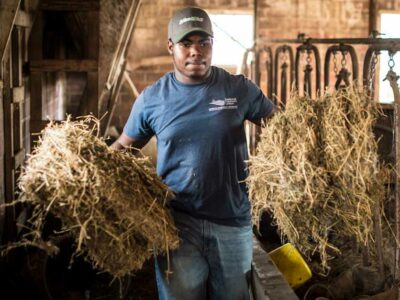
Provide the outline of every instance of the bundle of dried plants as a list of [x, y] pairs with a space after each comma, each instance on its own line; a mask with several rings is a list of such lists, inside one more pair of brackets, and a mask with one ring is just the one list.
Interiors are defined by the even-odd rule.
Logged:
[[28, 223], [28, 233], [24, 239], [49, 250], [54, 248], [50, 240], [43, 240], [43, 231], [47, 215], [51, 214], [61, 221], [61, 229], [51, 235], [55, 236], [61, 232], [67, 232], [74, 237], [76, 249], [75, 255], [84, 255], [98, 270], [105, 271], [119, 278], [141, 268], [143, 264], [153, 253], [155, 248], [159, 254], [178, 247], [178, 239], [176, 229], [165, 205], [171, 195], [167, 188], [157, 176], [148, 158], [134, 156], [128, 151], [116, 151], [108, 147], [104, 141], [94, 134], [98, 129], [99, 121], [92, 117], [86, 117], [76, 121], [66, 120], [60, 124], [51, 123], [43, 131], [37, 146], [29, 158], [19, 181], [20, 195], [19, 200], [29, 203], [33, 208], [33, 213]]
[[314, 100], [307, 96], [301, 97], [296, 93], [292, 93], [285, 111], [279, 113], [263, 128], [257, 150], [257, 154], [250, 159], [250, 174], [248, 181], [253, 209], [253, 221], [258, 224], [260, 213], [264, 210], [271, 211], [282, 236], [298, 247], [308, 257], [315, 253], [319, 253], [323, 271], [329, 270], [328, 260], [331, 254], [340, 253], [341, 244], [346, 238], [355, 239], [361, 245], [367, 245], [371, 240], [373, 228], [373, 208], [383, 200], [384, 194], [383, 178], [379, 174], [382, 168], [378, 161], [377, 144], [372, 131], [372, 126], [379, 113], [379, 107], [364, 93], [352, 87], [323, 95]]

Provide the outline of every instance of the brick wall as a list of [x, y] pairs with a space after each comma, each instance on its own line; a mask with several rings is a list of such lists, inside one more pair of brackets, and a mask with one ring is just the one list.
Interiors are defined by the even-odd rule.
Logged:
[[[266, 38], [296, 38], [299, 32], [306, 33], [307, 37], [322, 38], [367, 37], [369, 33], [369, 12], [370, 0], [282, 0], [278, 1], [266, 0], [258, 0], [257, 11], [258, 17], [257, 21], [258, 37], [261, 41]], [[167, 71], [172, 69], [172, 63], [168, 64], [140, 67], [140, 62], [147, 58], [167, 56], [167, 28], [168, 22], [174, 11], [182, 7], [190, 5], [200, 6], [210, 12], [220, 13], [237, 12], [244, 12], [254, 13], [253, 0], [144, 0], [137, 21], [128, 56], [128, 67], [131, 71], [131, 77], [139, 91], [159, 78]], [[115, 126], [122, 128], [134, 99], [130, 93], [120, 98], [120, 106], [118, 120]], [[400, 0], [376, 0], [378, 4], [378, 10], [400, 10]]]
[[304, 32], [309, 36], [315, 38], [323, 38], [356, 37], [365, 37], [368, 33], [369, 0], [354, 0], [350, 1], [338, 0], [327, 1], [313, 0], [307, 0], [303, 1], [295, 0], [284, 0], [271, 4], [267, 4], [264, 0], [260, 3], [258, 24], [259, 28], [258, 37], [287, 38], [295, 38], [299, 32]]

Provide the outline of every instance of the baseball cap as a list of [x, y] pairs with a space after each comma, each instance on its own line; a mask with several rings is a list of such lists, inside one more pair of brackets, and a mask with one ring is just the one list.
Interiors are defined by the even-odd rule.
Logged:
[[172, 40], [172, 42], [176, 43], [182, 40], [187, 34], [194, 32], [203, 32], [212, 37], [213, 35], [212, 26], [211, 21], [207, 13], [203, 10], [197, 7], [187, 7], [178, 11], [177, 11], [171, 19], [168, 26], [168, 38]]

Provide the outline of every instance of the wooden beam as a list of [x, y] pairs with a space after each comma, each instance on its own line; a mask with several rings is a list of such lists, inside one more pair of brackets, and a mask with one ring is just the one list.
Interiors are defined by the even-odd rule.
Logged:
[[86, 57], [95, 61], [96, 67], [93, 71], [87, 73], [87, 97], [86, 108], [87, 112], [92, 114], [97, 117], [99, 117], [99, 76], [98, 69], [99, 47], [100, 36], [99, 33], [100, 19], [99, 12], [87, 12], [88, 24], [88, 36], [85, 49]]
[[[11, 98], [11, 103], [13, 116], [12, 121], [13, 121], [12, 125], [13, 143], [14, 143], [13, 147], [13, 151], [12, 155], [13, 155], [22, 148], [23, 148], [23, 133], [22, 128], [23, 130], [22, 118], [23, 110], [22, 106], [23, 102], [21, 103], [12, 103], [12, 99]], [[15, 169], [14, 165], [13, 168]]]
[[[40, 119], [42, 118], [42, 103], [43, 93], [42, 89], [43, 83], [43, 77], [41, 72], [32, 72], [31, 70], [30, 75], [29, 85], [30, 97], [30, 116], [31, 120]], [[42, 60], [43, 56], [43, 12], [38, 11], [35, 21], [33, 25], [29, 40], [28, 50], [29, 52], [30, 60]], [[29, 125], [29, 130], [30, 134], [37, 132], [36, 128], [32, 128], [32, 120]], [[35, 139], [35, 136], [31, 136], [31, 150], [33, 147], [33, 143]]]
[[25, 90], [24, 86], [19, 86], [21, 87], [16, 87], [12, 88], [12, 103], [18, 103], [24, 101], [25, 94]]
[[15, 26], [14, 26], [12, 31], [11, 42], [11, 65], [12, 87], [20, 86], [23, 84], [22, 71], [23, 56], [22, 49], [23, 51], [22, 42], [22, 36], [21, 27]]
[[100, 5], [99, 0], [43, 0], [40, 5], [40, 9], [42, 10], [61, 11], [99, 11], [100, 9]]
[[253, 240], [253, 246], [252, 277], [252, 291], [255, 299], [274, 299], [297, 300], [299, 299], [284, 277], [277, 267], [276, 267], [268, 253], [264, 250], [260, 242], [254, 237]]
[[[116, 83], [115, 83], [111, 92], [111, 93], [107, 107], [107, 115], [103, 118], [104, 122], [101, 125], [101, 132], [103, 133], [103, 137], [105, 138], [109, 128], [117, 103], [120, 91], [125, 78], [125, 76], [119, 76]], [[123, 69], [125, 69], [126, 64], [126, 60], [122, 66]], [[124, 70], [122, 74], [125, 74]]]
[[[5, 201], [4, 172], [5, 171], [4, 164], [4, 118], [3, 105], [0, 105], [0, 159], [0, 176], [1, 180], [0, 185], [0, 204], [3, 204]], [[0, 239], [2, 239], [4, 224], [4, 208], [0, 208]], [[0, 103], [3, 103], [3, 82], [0, 78]]]
[[169, 55], [165, 56], [161, 56], [146, 58], [141, 59], [138, 63], [132, 65], [131, 69], [129, 70], [132, 71], [138, 69], [142, 67], [148, 67], [164, 65], [171, 65], [172, 67], [173, 62], [172, 57]]
[[22, 149], [15, 154], [12, 159], [13, 159], [14, 168], [16, 169], [21, 166], [24, 161], [25, 157], [25, 149], [22, 148]]
[[87, 101], [85, 109], [86, 111], [85, 115], [86, 114], [92, 114], [96, 117], [100, 117], [98, 115], [98, 72], [88, 72], [87, 75]]
[[0, 18], [1, 22], [0, 31], [0, 61], [1, 63], [4, 59], [5, 50], [10, 39], [11, 34], [14, 23], [20, 3], [20, 1], [12, 0], [2, 0], [0, 3]]
[[41, 131], [46, 127], [49, 122], [50, 121], [44, 120], [37, 120], [31, 119], [30, 122], [31, 133], [36, 136], [40, 135]]
[[[86, 33], [88, 32], [82, 32], [83, 28], [82, 22], [81, 22], [79, 17], [78, 19], [78, 14], [74, 13], [66, 13], [68, 14], [64, 14], [65, 23], [72, 37], [72, 42], [76, 49], [79, 54], [83, 56], [84, 54], [83, 49], [84, 45], [88, 42], [85, 38], [86, 36], [89, 38], [91, 37]], [[92, 29], [88, 28], [89, 32]], [[92, 57], [87, 57], [90, 58]]]
[[[13, 119], [14, 115], [12, 110], [13, 106], [11, 102], [11, 76], [10, 71], [11, 63], [10, 51], [7, 50], [3, 58], [6, 63], [3, 70], [4, 74], [4, 86], [2, 96], [3, 94], [3, 114], [4, 136], [3, 144], [4, 142], [4, 182], [5, 186], [4, 193], [4, 202], [9, 203], [15, 200], [15, 171], [13, 167], [13, 162], [12, 157], [14, 153], [13, 126]], [[15, 215], [16, 217], [15, 207], [9, 207], [5, 209], [5, 220], [4, 218], [5, 229], [3, 235], [3, 241], [8, 242], [16, 239]]]
[[29, 66], [31, 72], [56, 72], [60, 71], [69, 72], [98, 72], [98, 61], [93, 59], [89, 59], [77, 60], [69, 59], [65, 60], [61, 59], [43, 59], [41, 60], [34, 60], [30, 61]]
[[16, 26], [27, 27], [31, 27], [32, 25], [32, 19], [30, 14], [22, 10], [18, 10], [17, 13], [17, 14], [14, 25], [15, 24]]
[[141, 4], [141, 0], [133, 0], [124, 23], [118, 45], [114, 56], [109, 74], [106, 83], [106, 88], [111, 90], [112, 85], [117, 81], [118, 76], [124, 76], [120, 73], [126, 71], [122, 67], [126, 58], [126, 51], [131, 39], [133, 30]]
[[124, 77], [124, 78], [128, 84], [131, 89], [132, 93], [133, 93], [134, 97], [138, 97], [139, 95], [139, 93], [135, 85], [130, 77], [129, 73], [126, 71], [125, 70]]
[[378, 9], [377, 0], [369, 0], [369, 30], [368, 34], [370, 34], [377, 31], [377, 11]]

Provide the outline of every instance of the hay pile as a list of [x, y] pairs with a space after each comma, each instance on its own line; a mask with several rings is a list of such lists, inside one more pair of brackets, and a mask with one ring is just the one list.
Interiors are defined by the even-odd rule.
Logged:
[[105, 142], [93, 134], [99, 126], [97, 119], [88, 117], [75, 122], [68, 120], [59, 125], [52, 123], [42, 132], [42, 137], [29, 159], [19, 182], [21, 191], [20, 200], [32, 204], [34, 211], [30, 221], [30, 234], [34, 244], [43, 245], [42, 233], [46, 215], [50, 213], [61, 220], [62, 224], [61, 232], [70, 232], [76, 243], [76, 255], [84, 255], [95, 267], [116, 277], [121, 277], [141, 268], [145, 260], [151, 256], [155, 247], [160, 254], [177, 247], [178, 241], [176, 229], [168, 212], [163, 206], [169, 197], [167, 188], [156, 175], [154, 169], [147, 158], [137, 158], [127, 152], [111, 150]]
[[359, 244], [368, 244], [371, 240], [373, 225], [373, 209], [384, 197], [382, 179], [379, 175], [382, 169], [378, 161], [377, 144], [372, 131], [372, 126], [379, 113], [378, 105], [371, 100], [363, 93], [351, 88], [323, 95], [315, 100], [292, 93], [287, 109], [277, 114], [262, 131], [256, 155], [250, 159], [250, 174], [248, 181], [253, 209], [253, 220], [257, 225], [261, 210], [271, 210], [281, 234], [308, 256], [319, 252], [323, 272], [329, 270], [328, 260], [331, 254], [340, 253], [340, 245], [346, 237], [355, 238]]

